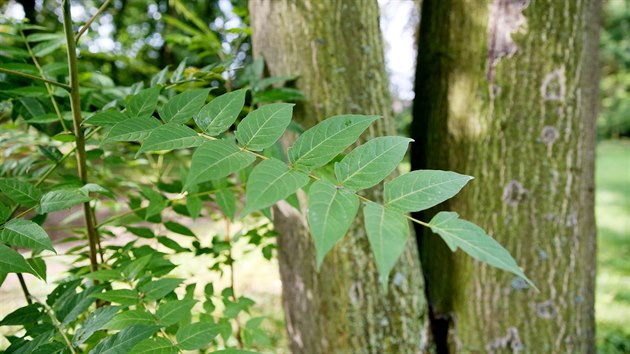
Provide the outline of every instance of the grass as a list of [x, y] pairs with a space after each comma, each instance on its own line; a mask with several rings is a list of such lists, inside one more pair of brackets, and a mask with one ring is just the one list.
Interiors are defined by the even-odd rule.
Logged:
[[625, 353], [630, 353], [630, 141], [605, 141], [599, 143], [597, 148], [596, 187], [596, 214], [598, 226], [598, 244], [596, 306], [597, 332], [597, 345], [598, 353], [608, 354]]

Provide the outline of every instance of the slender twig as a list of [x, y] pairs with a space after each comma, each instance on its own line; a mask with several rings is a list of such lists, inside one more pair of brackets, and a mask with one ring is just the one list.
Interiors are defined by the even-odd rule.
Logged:
[[68, 338], [63, 325], [57, 318], [55, 314], [53, 309], [44, 302], [40, 301], [38, 301], [45, 309], [51, 319], [53, 324], [56, 328], [63, 338], [71, 353], [73, 354], [77, 354], [76, 350], [75, 349]]
[[91, 25], [96, 18], [104, 11], [108, 4], [109, 4], [110, 0], [106, 0], [99, 8], [95, 14], [91, 17], [79, 31], [75, 36], [74, 40], [77, 44], [80, 38], [87, 30]]
[[33, 303], [32, 300], [31, 295], [26, 284], [22, 273], [17, 273], [17, 275], [21, 288], [23, 292], [28, 305], [30, 305]]
[[[54, 97], [54, 93], [53, 89], [49, 83], [43, 82], [46, 88], [52, 104], [55, 111], [62, 127], [65, 132], [70, 132], [66, 125], [65, 122]], [[45, 77], [45, 73], [33, 51], [29, 43], [23, 30], [20, 28], [20, 34], [24, 41], [27, 50], [29, 54], [41, 77], [43, 78]]]
[[[70, 83], [70, 97], [72, 116], [76, 142], [76, 152], [77, 168], [79, 176], [83, 184], [88, 183], [88, 176], [85, 147], [85, 139], [82, 124], [78, 71], [78, 64], [76, 54], [76, 44], [72, 27], [70, 8], [70, 0], [63, 0], [63, 23], [66, 40]], [[97, 223], [95, 215], [89, 201], [84, 204], [84, 214], [88, 236], [90, 265], [91, 272], [98, 270], [97, 250], [98, 236], [98, 232], [95, 227]]]
[[63, 88], [67, 90], [70, 90], [70, 86], [56, 81], [50, 80], [37, 76], [29, 74], [0, 67], [0, 72], [2, 72], [31, 79], [40, 81]]

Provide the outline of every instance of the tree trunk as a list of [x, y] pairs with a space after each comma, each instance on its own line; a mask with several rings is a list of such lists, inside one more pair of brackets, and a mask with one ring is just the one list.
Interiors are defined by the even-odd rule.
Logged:
[[594, 279], [595, 273], [594, 170], [595, 121], [597, 106], [597, 62], [600, 0], [497, 0], [493, 1], [423, 0], [413, 130], [419, 143], [413, 153], [413, 167], [451, 170], [477, 177], [461, 196], [448, 203], [448, 208], [477, 223], [509, 250], [526, 273], [539, 288], [538, 292], [513, 275], [478, 263], [460, 252], [452, 254], [436, 236], [426, 232], [420, 237], [422, 262], [426, 277], [434, 338], [440, 352], [477, 353], [594, 353]]
[[[283, 299], [290, 346], [293, 353], [315, 354], [326, 353], [420, 353], [425, 342], [425, 303], [422, 274], [416, 243], [412, 237], [396, 268], [391, 272], [388, 293], [384, 292], [379, 284], [375, 263], [361, 222], [358, 218], [346, 237], [327, 255], [320, 272], [316, 271], [314, 246], [305, 225], [305, 216], [289, 208], [275, 208], [275, 225], [278, 235], [280, 272], [283, 284]], [[299, 75], [296, 86], [306, 94], [307, 101], [296, 107], [295, 119], [307, 128], [330, 116], [341, 114], [377, 114], [385, 117], [370, 129], [365, 138], [395, 134], [387, 77], [385, 71], [377, 2], [373, 0], [332, 0], [320, 1], [298, 0], [254, 0], [250, 2], [254, 53], [264, 57], [271, 75]], [[378, 190], [368, 191], [368, 197], [379, 198]]]

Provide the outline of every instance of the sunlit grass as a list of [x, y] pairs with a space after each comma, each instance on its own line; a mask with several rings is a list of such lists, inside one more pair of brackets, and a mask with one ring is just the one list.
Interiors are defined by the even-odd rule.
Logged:
[[606, 141], [598, 144], [597, 155], [596, 188], [596, 212], [598, 227], [598, 246], [596, 306], [598, 353], [630, 353], [630, 141]]

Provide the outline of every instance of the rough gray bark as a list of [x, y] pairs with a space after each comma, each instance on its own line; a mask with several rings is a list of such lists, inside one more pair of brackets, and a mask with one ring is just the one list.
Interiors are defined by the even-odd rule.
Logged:
[[446, 205], [481, 226], [510, 251], [524, 271], [541, 288], [539, 293], [508, 273], [480, 265], [461, 253], [452, 254], [437, 237], [426, 232], [421, 238], [421, 254], [426, 277], [434, 337], [441, 352], [482, 353], [594, 353], [594, 277], [595, 273], [594, 170], [595, 121], [597, 105], [597, 52], [600, 0], [496, 0], [492, 1], [424, 0], [420, 34], [414, 125], [416, 140], [424, 144], [414, 151], [414, 167], [452, 170], [477, 177], [461, 196]]
[[[291, 350], [295, 353], [313, 354], [328, 353], [420, 353], [425, 342], [425, 302], [421, 269], [415, 240], [411, 238], [406, 251], [391, 275], [388, 293], [384, 292], [378, 281], [376, 268], [361, 221], [357, 220], [349, 233], [327, 256], [320, 272], [316, 271], [314, 246], [305, 225], [305, 217], [289, 208], [280, 207], [275, 210], [275, 226], [279, 234], [278, 240], [280, 271], [283, 284], [283, 300]], [[297, 0], [252, 0], [250, 4], [255, 55], [265, 57], [270, 75], [298, 74], [297, 87], [306, 94], [307, 101], [296, 107], [295, 118], [306, 128], [336, 114], [377, 114], [385, 116], [369, 130], [365, 138], [394, 134], [391, 104], [386, 74], [384, 70], [383, 47], [379, 24], [378, 6], [375, 0], [333, 0], [319, 1]], [[378, 189], [368, 192], [370, 198], [381, 198]]]

